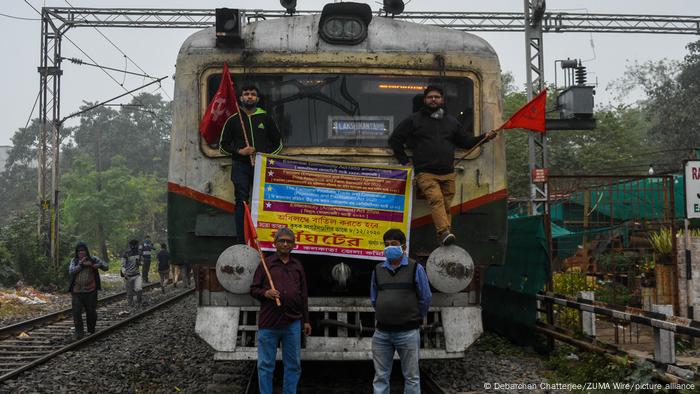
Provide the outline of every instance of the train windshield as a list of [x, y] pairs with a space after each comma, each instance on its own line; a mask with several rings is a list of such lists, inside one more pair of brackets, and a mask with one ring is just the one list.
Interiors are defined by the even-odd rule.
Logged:
[[[458, 118], [469, 133], [474, 133], [474, 96], [473, 81], [466, 77], [437, 77], [349, 74], [250, 74], [245, 77], [233, 75], [235, 86], [239, 89], [247, 85], [256, 85], [262, 94], [259, 106], [270, 112], [277, 122], [282, 133], [285, 147], [304, 147], [317, 146], [334, 147], [353, 146], [386, 147], [389, 136], [398, 123], [420, 108], [422, 104], [422, 93], [427, 85], [441, 86], [445, 91], [447, 111]], [[207, 81], [209, 100], [219, 87], [220, 74], [213, 74]]]

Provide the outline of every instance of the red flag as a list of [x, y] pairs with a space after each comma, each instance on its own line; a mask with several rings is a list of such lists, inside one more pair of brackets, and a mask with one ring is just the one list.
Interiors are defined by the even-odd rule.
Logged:
[[244, 235], [247, 245], [256, 249], [259, 250], [259, 247], [257, 241], [257, 234], [256, 227], [253, 221], [247, 202], [244, 201], [244, 207], [245, 211], [244, 220]]
[[199, 125], [200, 133], [208, 144], [218, 143], [221, 132], [226, 121], [230, 116], [238, 111], [238, 105], [234, 86], [230, 76], [227, 63], [224, 63], [223, 71], [220, 84], [216, 93], [210, 102]]
[[522, 128], [540, 132], [545, 132], [545, 115], [546, 93], [546, 89], [543, 89], [538, 95], [523, 106], [502, 125], [499, 129], [505, 129]]

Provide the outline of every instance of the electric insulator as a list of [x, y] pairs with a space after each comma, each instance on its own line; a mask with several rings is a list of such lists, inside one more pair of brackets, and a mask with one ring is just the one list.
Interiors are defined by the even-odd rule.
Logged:
[[586, 82], [587, 78], [587, 74], [586, 67], [581, 65], [580, 65], [575, 68], [576, 83], [579, 85], [584, 85]]

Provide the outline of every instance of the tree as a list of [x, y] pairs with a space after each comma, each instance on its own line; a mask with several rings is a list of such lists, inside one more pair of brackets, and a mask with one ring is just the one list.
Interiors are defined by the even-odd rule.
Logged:
[[165, 186], [153, 175], [133, 175], [126, 165], [126, 159], [118, 155], [111, 159], [111, 167], [101, 172], [97, 171], [89, 156], [81, 155], [75, 158], [72, 170], [62, 178], [65, 191], [62, 216], [68, 230], [78, 238], [98, 247], [100, 257], [107, 259], [109, 245], [114, 253], [125, 245], [128, 238], [133, 236], [147, 221], [143, 219], [165, 211]]
[[688, 53], [682, 62], [674, 62], [665, 60], [635, 64], [628, 68], [623, 78], [615, 84], [623, 95], [635, 87], [642, 88], [647, 98], [638, 104], [643, 110], [648, 127], [648, 141], [656, 141], [656, 149], [646, 156], [646, 161], [654, 164], [658, 172], [678, 171], [681, 167], [683, 159], [694, 158], [694, 150], [700, 146], [700, 40], [687, 45]]
[[26, 283], [34, 285], [63, 285], [68, 275], [67, 267], [70, 258], [73, 254], [74, 238], [62, 231], [60, 238], [59, 253], [59, 259], [61, 263], [56, 270], [44, 253], [43, 245], [36, 232], [36, 217], [31, 210], [23, 214], [15, 216], [4, 226], [0, 230], [0, 271], [5, 273], [6, 285], [19, 278]]
[[[119, 111], [106, 107], [98, 107], [81, 115], [80, 124], [73, 133], [73, 143], [66, 150], [67, 164], [76, 155], [81, 153], [90, 155], [99, 170], [110, 168], [112, 156], [121, 156], [126, 159], [126, 165], [132, 172], [154, 174], [167, 177], [169, 150], [169, 137], [171, 122], [170, 105], [162, 100], [160, 96], [144, 93], [139, 95]], [[84, 109], [95, 103], [85, 103]]]

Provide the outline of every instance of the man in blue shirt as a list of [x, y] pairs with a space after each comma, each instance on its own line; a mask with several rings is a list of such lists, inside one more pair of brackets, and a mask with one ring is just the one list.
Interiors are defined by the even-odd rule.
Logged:
[[373, 384], [375, 394], [388, 394], [390, 390], [389, 380], [391, 373], [394, 353], [398, 352], [405, 383], [405, 394], [420, 394], [419, 356], [420, 342], [420, 325], [427, 316], [432, 297], [425, 269], [419, 263], [407, 257], [405, 233], [398, 229], [390, 229], [383, 236], [385, 247], [385, 261], [376, 265], [371, 277], [370, 298], [375, 311], [376, 327], [372, 342], [372, 350], [375, 373]]

